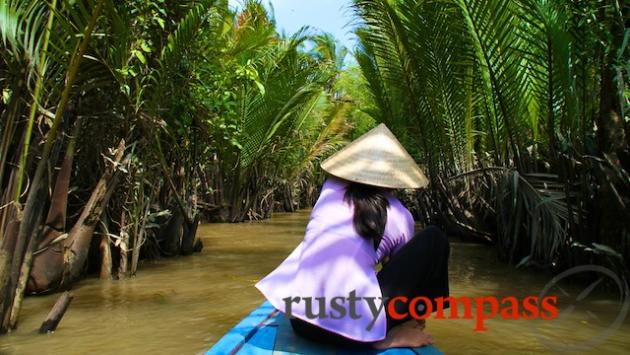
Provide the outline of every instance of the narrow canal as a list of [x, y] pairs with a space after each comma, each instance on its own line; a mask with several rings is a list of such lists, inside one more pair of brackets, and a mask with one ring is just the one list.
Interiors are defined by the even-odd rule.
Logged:
[[[83, 280], [74, 289], [75, 298], [56, 333], [38, 336], [35, 332], [58, 295], [26, 298], [19, 331], [0, 338], [0, 354], [84, 354], [88, 353], [111, 354], [198, 354], [209, 348], [238, 321], [264, 300], [252, 285], [273, 269], [301, 240], [308, 217], [308, 211], [291, 214], [278, 214], [268, 221], [239, 224], [209, 224], [201, 226], [199, 232], [203, 239], [205, 247], [202, 253], [192, 257], [143, 263], [136, 278], [120, 281]], [[474, 320], [428, 320], [427, 330], [436, 340], [436, 345], [447, 354], [553, 353], [570, 351], [571, 347], [591, 340], [606, 339], [594, 348], [586, 348], [586, 353], [625, 353], [630, 347], [630, 323], [626, 318], [618, 330], [605, 333], [620, 312], [620, 308], [613, 295], [592, 293], [580, 302], [575, 301], [584, 287], [561, 286], [550, 289], [558, 294], [561, 317], [553, 321], [504, 320], [498, 319], [486, 321], [488, 332], [473, 332]], [[451, 294], [455, 296], [515, 296], [520, 299], [528, 295], [538, 295], [553, 277], [539, 272], [517, 270], [497, 261], [493, 249], [485, 246], [452, 241], [450, 267]]]

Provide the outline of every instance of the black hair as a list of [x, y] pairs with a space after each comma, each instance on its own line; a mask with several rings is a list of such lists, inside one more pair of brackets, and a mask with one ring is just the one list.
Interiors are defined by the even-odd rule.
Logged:
[[344, 197], [345, 202], [352, 202], [354, 209], [353, 224], [358, 234], [367, 239], [372, 241], [376, 250], [383, 236], [387, 219], [387, 210], [389, 203], [385, 190], [381, 188], [373, 186], [357, 183], [350, 183], [347, 187]]

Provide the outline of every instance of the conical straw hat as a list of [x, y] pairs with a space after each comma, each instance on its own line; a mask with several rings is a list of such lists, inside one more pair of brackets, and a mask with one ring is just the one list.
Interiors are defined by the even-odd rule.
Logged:
[[417, 164], [389, 129], [384, 124], [380, 124], [327, 159], [321, 165], [322, 169], [330, 174], [346, 180], [376, 186], [391, 188], [420, 188], [428, 185], [428, 180]]

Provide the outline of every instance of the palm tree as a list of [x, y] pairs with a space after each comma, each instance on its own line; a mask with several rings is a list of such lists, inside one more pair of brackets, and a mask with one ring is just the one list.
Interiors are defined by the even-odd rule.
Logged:
[[[182, 82], [179, 57], [209, 15], [207, 10], [211, 2], [192, 2], [188, 6], [180, 4], [177, 10], [188, 9], [174, 25], [171, 33], [163, 33], [164, 45], [150, 64], [146, 60], [151, 50], [146, 42], [131, 40], [131, 8], [105, 0], [79, 2], [18, 2], [4, 1], [0, 3], [1, 31], [7, 50], [2, 50], [2, 59], [9, 69], [21, 66], [28, 70], [6, 71], [16, 76], [9, 101], [12, 109], [3, 111], [7, 124], [3, 129], [1, 176], [10, 176], [2, 204], [11, 207], [2, 212], [2, 261], [0, 270], [3, 329], [15, 327], [24, 291], [29, 286], [32, 293], [64, 287], [78, 278], [83, 270], [92, 235], [100, 217], [115, 189], [125, 146], [123, 141], [137, 135], [133, 128], [140, 122], [149, 133], [148, 139], [158, 143], [151, 146], [168, 178], [170, 174], [160, 147], [161, 140], [169, 136], [154, 133], [153, 121], [146, 122], [145, 117], [154, 118], [164, 109], [158, 105], [169, 93], [176, 92], [177, 79]], [[61, 149], [63, 128], [82, 108], [81, 101], [95, 102], [113, 85], [128, 101], [114, 110], [133, 112], [130, 129], [114, 138], [99, 128], [99, 124], [108, 124], [103, 120], [90, 122], [88, 128], [96, 128], [85, 135], [95, 137], [110, 137], [121, 142], [112, 159], [102, 170], [102, 176], [85, 205], [80, 218], [65, 238], [54, 238], [64, 230], [69, 182], [75, 138], [68, 143], [63, 167], [58, 175], [54, 196], [63, 196], [60, 200], [52, 201], [44, 232], [40, 235], [38, 229], [48, 197], [46, 192], [53, 179], [48, 174], [48, 164], [56, 164]], [[29, 171], [32, 151], [40, 147], [29, 148], [36, 116], [45, 141], [26, 193], [21, 191], [22, 182]], [[16, 135], [15, 123], [25, 110], [20, 104], [34, 86], [24, 135]], [[114, 35], [90, 40], [97, 26], [111, 26]], [[61, 245], [68, 247], [70, 256], [62, 259], [55, 257], [55, 250]], [[141, 77], [132, 74], [137, 62], [145, 66]], [[184, 205], [174, 184], [169, 184], [180, 206]], [[60, 215], [61, 224], [48, 224], [55, 215]], [[114, 42], [114, 47], [98, 47], [103, 41]], [[186, 209], [188, 219], [195, 212]], [[24, 195], [26, 199], [23, 209], [20, 204]], [[74, 126], [78, 129], [81, 125], [77, 118]], [[65, 112], [68, 106], [72, 107], [72, 114]], [[47, 111], [52, 105], [54, 113]]]
[[[595, 132], [594, 116], [602, 122], [620, 122], [603, 120], [601, 115], [613, 112], [611, 117], [621, 117], [623, 87], [629, 84], [619, 70], [615, 89], [608, 76], [614, 66], [628, 60], [627, 48], [619, 49], [623, 25], [620, 3], [613, 1], [604, 3], [536, 0], [483, 0], [421, 1], [355, 0], [353, 7], [362, 24], [357, 31], [359, 42], [356, 56], [377, 108], [371, 115], [378, 121], [385, 122], [402, 136], [406, 145], [427, 168], [432, 182], [430, 190], [420, 193], [426, 216], [436, 216], [453, 232], [477, 235], [498, 244], [502, 255], [515, 263], [550, 266], [569, 261], [566, 257], [575, 250], [587, 255], [605, 240], [617, 250], [625, 250], [621, 239], [613, 240], [597, 232], [597, 226], [606, 219], [588, 197], [595, 194], [619, 207], [624, 206], [629, 196], [609, 191], [628, 191], [623, 176], [627, 176], [627, 160], [609, 157], [611, 136], [617, 137], [614, 156], [627, 156], [628, 148], [623, 127], [617, 123], [599, 123]], [[610, 229], [627, 240], [629, 229], [610, 220]], [[590, 16], [598, 16], [599, 23], [585, 20]], [[599, 138], [598, 148], [593, 145], [596, 134]], [[617, 97], [611, 105], [608, 97]]]

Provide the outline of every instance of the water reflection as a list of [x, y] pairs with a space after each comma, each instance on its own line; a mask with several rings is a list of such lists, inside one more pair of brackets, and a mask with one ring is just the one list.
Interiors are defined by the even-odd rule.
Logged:
[[[186, 258], [168, 259], [142, 264], [137, 277], [122, 281], [83, 280], [74, 290], [75, 298], [56, 334], [40, 335], [34, 333], [58, 296], [31, 297], [26, 300], [19, 331], [0, 339], [0, 354], [79, 354], [88, 353], [111, 354], [191, 354], [203, 352], [252, 309], [262, 302], [262, 298], [253, 285], [280, 263], [301, 240], [308, 217], [308, 211], [294, 214], [279, 214], [269, 221], [240, 224], [212, 224], [201, 226], [199, 232], [206, 246], [201, 254]], [[489, 330], [484, 333], [473, 333], [474, 320], [429, 321], [428, 330], [436, 339], [438, 347], [448, 354], [553, 353], [542, 343], [569, 344], [578, 342], [601, 330], [616, 317], [617, 304], [602, 296], [580, 305], [562, 322], [549, 322], [495, 319], [484, 322]], [[451, 294], [456, 295], [477, 296], [494, 295], [498, 297], [509, 295], [520, 297], [530, 294], [538, 294], [552, 275], [514, 270], [497, 261], [493, 249], [485, 246], [452, 242], [450, 268]], [[630, 348], [630, 325], [627, 319], [618, 332], [590, 353], [621, 353]], [[568, 294], [565, 300], [573, 300], [580, 290], [564, 287]], [[590, 310], [596, 310], [596, 319], [588, 315]]]

